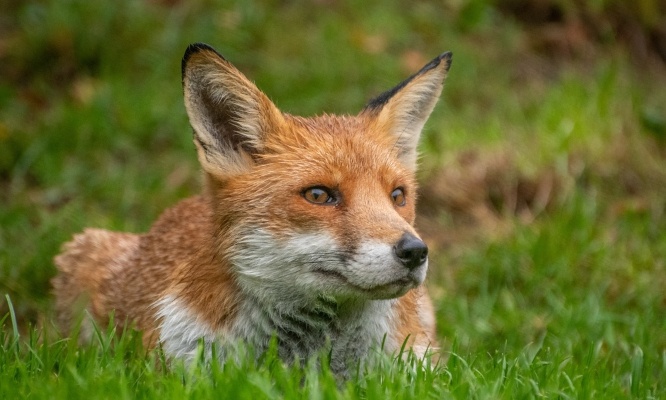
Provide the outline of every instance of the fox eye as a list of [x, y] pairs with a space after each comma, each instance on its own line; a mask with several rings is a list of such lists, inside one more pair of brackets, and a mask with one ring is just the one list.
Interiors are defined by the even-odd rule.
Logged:
[[405, 191], [401, 188], [395, 188], [391, 194], [391, 197], [395, 206], [403, 207], [406, 203], [406, 200], [404, 192]]
[[333, 204], [337, 203], [337, 199], [334, 196], [329, 189], [321, 187], [312, 187], [304, 190], [302, 194], [305, 199], [311, 203], [321, 205]]

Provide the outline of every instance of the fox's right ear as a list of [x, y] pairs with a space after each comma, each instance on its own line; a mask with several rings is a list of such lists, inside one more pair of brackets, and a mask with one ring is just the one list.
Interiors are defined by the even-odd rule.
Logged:
[[182, 61], [182, 75], [185, 104], [190, 123], [194, 131], [194, 142], [197, 148], [199, 161], [206, 172], [221, 179], [246, 171], [254, 164], [254, 157], [262, 152], [265, 141], [265, 135], [283, 122], [282, 114], [270, 100], [251, 82], [239, 71], [211, 47], [197, 42], [187, 48]]

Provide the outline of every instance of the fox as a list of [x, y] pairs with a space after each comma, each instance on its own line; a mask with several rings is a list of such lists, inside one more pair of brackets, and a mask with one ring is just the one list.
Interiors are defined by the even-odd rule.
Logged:
[[414, 228], [417, 191], [416, 173], [420, 135], [439, 98], [452, 61], [452, 52], [442, 53], [404, 81], [369, 101], [357, 115], [323, 114], [306, 118], [283, 112], [241, 72], [211, 46], [197, 42], [187, 47], [181, 64], [184, 101], [203, 178], [201, 194], [185, 199], [163, 212], [144, 235], [88, 228], [64, 245], [54, 260], [58, 272], [52, 280], [57, 324], [65, 333], [78, 325], [81, 337], [90, 337], [94, 325], [139, 330], [146, 349], [160, 348], [169, 359], [194, 360], [203, 344], [207, 350], [215, 345], [223, 359], [238, 342], [250, 346], [260, 355], [274, 342], [280, 359], [293, 363], [328, 351], [330, 369], [343, 374], [351, 363], [366, 359], [376, 345], [387, 355], [407, 349], [421, 359], [438, 350], [434, 307], [424, 284], [428, 267], [428, 248]]

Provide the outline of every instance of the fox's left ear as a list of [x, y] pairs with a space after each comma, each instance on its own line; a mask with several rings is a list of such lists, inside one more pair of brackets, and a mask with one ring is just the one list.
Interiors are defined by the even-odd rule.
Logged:
[[375, 125], [378, 129], [390, 135], [395, 142], [399, 158], [405, 166], [413, 170], [416, 169], [417, 148], [421, 132], [441, 93], [446, 76], [452, 61], [452, 52], [447, 52], [438, 56], [426, 65], [419, 71], [392, 89], [381, 94], [369, 102], [360, 114], [372, 118]]

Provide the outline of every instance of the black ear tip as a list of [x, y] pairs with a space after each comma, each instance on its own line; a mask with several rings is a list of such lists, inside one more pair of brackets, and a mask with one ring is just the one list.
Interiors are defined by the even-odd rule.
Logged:
[[222, 59], [224, 60], [226, 59], [211, 46], [207, 44], [198, 42], [197, 43], [193, 43], [189, 45], [186, 49], [182, 59], [181, 66], [181, 70], [183, 78], [185, 73], [185, 68], [189, 59], [195, 54], [202, 51], [210, 51], [214, 53]]
[[446, 71], [448, 71], [451, 65], [452, 61], [452, 52], [448, 51], [441, 54], [435, 58], [423, 67], [416, 75], [419, 75], [436, 68], [443, 62], [446, 64], [444, 66]]
[[441, 60], [445, 59], [447, 60], [451, 60], [453, 55], [451, 51], [446, 51], [438, 56], [437, 58]]
[[439, 55], [438, 58], [441, 61], [439, 62], [443, 61], [446, 63], [445, 68], [447, 72], [451, 66], [452, 62], [453, 55], [451, 51], [447, 51]]
[[445, 70], [448, 71], [452, 63], [452, 56], [453, 56], [451, 51], [448, 51], [441, 54], [434, 59], [428, 64], [429, 68], [427, 69], [431, 69], [434, 68], [438, 66], [443, 62], [445, 63]]

